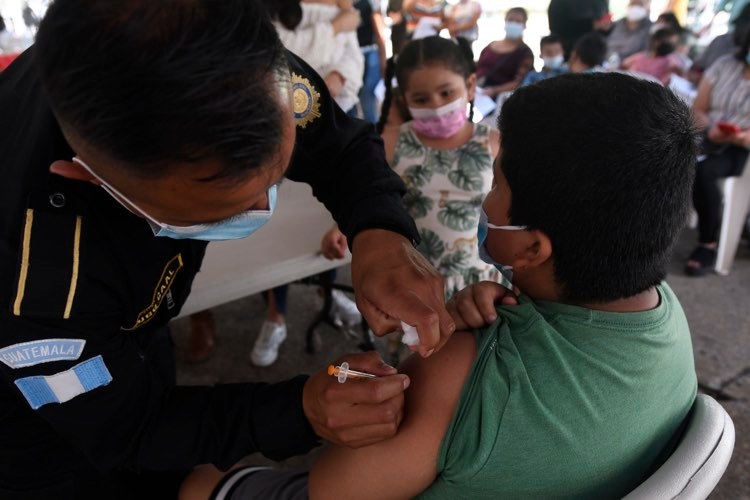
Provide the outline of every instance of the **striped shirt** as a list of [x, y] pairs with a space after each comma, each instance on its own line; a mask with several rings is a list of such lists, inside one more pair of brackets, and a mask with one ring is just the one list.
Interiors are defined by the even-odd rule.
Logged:
[[745, 63], [737, 60], [734, 55], [730, 54], [721, 57], [705, 71], [704, 77], [712, 86], [710, 101], [709, 117], [712, 124], [721, 121], [726, 121], [734, 124], [744, 129], [750, 127], [750, 81], [744, 78]]

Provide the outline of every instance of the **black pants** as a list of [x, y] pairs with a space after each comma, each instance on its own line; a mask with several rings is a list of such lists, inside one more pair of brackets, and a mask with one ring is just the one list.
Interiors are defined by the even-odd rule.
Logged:
[[718, 184], [719, 180], [728, 177], [741, 175], [748, 156], [748, 149], [741, 147], [729, 145], [717, 149], [713, 152], [708, 154], [705, 160], [699, 162], [696, 167], [696, 175], [693, 190], [693, 199], [694, 207], [698, 215], [699, 243], [715, 243], [718, 239], [718, 231], [721, 223], [722, 197]]

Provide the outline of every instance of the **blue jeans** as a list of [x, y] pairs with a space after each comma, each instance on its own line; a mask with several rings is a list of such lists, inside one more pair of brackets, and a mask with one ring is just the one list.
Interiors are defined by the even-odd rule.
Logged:
[[365, 120], [371, 123], [377, 123], [379, 116], [378, 102], [374, 91], [381, 77], [379, 51], [377, 49], [367, 51], [363, 53], [365, 66], [362, 86], [359, 93], [359, 97]]

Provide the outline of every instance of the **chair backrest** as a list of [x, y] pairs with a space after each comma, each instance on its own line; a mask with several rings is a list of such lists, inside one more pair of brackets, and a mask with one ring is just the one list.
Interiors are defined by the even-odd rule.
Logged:
[[750, 156], [744, 166], [742, 174], [736, 177], [727, 177], [723, 182], [724, 203], [721, 228], [719, 237], [715, 270], [719, 275], [726, 275], [730, 272], [738, 247], [742, 231], [750, 206]]
[[734, 446], [735, 430], [731, 418], [720, 404], [708, 395], [699, 394], [688, 417], [690, 420], [683, 437], [672, 454], [662, 466], [639, 486], [622, 500], [680, 499], [684, 500], [705, 499], [716, 486], [726, 469], [730, 460]]

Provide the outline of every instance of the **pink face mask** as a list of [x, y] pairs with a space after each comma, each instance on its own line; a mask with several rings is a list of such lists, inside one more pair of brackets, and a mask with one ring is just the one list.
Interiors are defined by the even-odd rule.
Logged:
[[466, 110], [466, 100], [463, 96], [445, 105], [438, 108], [415, 108], [409, 107], [409, 111], [413, 119], [412, 124], [412, 128], [418, 133], [431, 138], [447, 138], [456, 134], [467, 121]]

